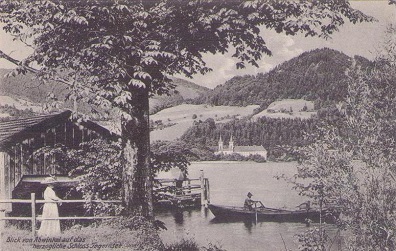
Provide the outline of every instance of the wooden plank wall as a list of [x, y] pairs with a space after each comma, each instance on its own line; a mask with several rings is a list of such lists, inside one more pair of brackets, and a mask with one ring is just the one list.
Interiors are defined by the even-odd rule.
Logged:
[[[10, 175], [9, 170], [10, 172], [10, 159], [9, 155], [5, 152], [0, 152], [0, 167], [4, 167], [5, 168], [0, 168], [0, 178], [1, 176], [0, 183], [0, 199], [10, 199], [12, 196], [11, 190]], [[0, 203], [0, 211], [11, 212], [12, 208], [11, 204], [5, 203]]]
[[58, 143], [60, 143], [72, 148], [78, 147], [81, 142], [86, 142], [96, 138], [102, 137], [95, 132], [81, 126], [77, 125], [70, 121], [69, 121], [55, 125], [53, 128], [49, 128], [44, 132], [31, 133], [29, 138], [25, 139], [21, 142], [17, 142], [9, 148], [7, 152], [2, 154], [7, 155], [7, 163], [0, 162], [0, 170], [2, 165], [4, 168], [3, 173], [0, 173], [0, 180], [8, 179], [9, 185], [9, 189], [6, 193], [11, 193], [14, 188], [25, 174], [38, 175], [61, 174], [51, 164], [55, 163], [57, 157], [42, 156], [34, 158], [30, 157], [35, 150], [45, 146], [53, 146]]

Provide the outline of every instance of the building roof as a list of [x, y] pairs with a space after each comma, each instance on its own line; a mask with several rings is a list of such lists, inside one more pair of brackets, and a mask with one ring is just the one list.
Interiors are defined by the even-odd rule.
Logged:
[[[46, 178], [48, 178], [48, 175], [24, 175], [21, 180], [21, 182], [26, 183], [37, 183], [41, 184], [44, 180]], [[65, 186], [73, 184], [78, 184], [79, 180], [76, 178], [72, 178], [68, 176], [64, 176], [58, 175], [56, 177], [56, 181], [57, 185], [61, 185], [59, 186], [65, 185]]]
[[266, 151], [266, 149], [262, 146], [235, 146], [234, 148], [234, 152], [253, 152], [262, 151]]
[[[262, 146], [235, 146], [234, 148], [234, 152], [253, 152], [264, 151], [268, 151]], [[218, 152], [218, 146], [213, 146], [209, 147], [212, 151], [217, 152]], [[227, 146], [226, 148], [225, 146], [224, 151], [230, 151], [230, 150]]]
[[[30, 135], [34, 133], [45, 132], [46, 130], [55, 126], [58, 124], [70, 119], [72, 114], [71, 110], [67, 110], [63, 112], [45, 115], [38, 115], [30, 117], [16, 119], [5, 121], [0, 121], [0, 148], [4, 147], [10, 143], [15, 142], [22, 141]], [[95, 131], [103, 135], [111, 136], [110, 131], [99, 125], [91, 121], [85, 121], [80, 123], [85, 127]]]
[[[43, 179], [48, 178], [48, 175], [41, 175], [37, 174], [33, 175], [27, 175], [25, 174], [15, 187], [13, 191], [13, 198], [29, 198], [31, 193], [36, 193], [36, 198], [41, 198], [44, 190], [47, 185], [42, 184]], [[55, 185], [59, 190], [57, 191], [70, 191], [70, 188], [75, 187], [79, 184], [79, 178], [73, 178], [66, 176], [56, 175], [57, 181]]]
[[25, 132], [33, 130], [36, 131], [39, 129], [38, 126], [42, 127], [44, 123], [49, 120], [57, 120], [65, 116], [69, 117], [71, 113], [69, 110], [68, 112], [58, 113], [57, 114], [39, 115], [31, 117], [21, 118], [4, 121], [0, 122], [0, 146], [1, 146], [14, 139], [14, 137], [22, 134]]

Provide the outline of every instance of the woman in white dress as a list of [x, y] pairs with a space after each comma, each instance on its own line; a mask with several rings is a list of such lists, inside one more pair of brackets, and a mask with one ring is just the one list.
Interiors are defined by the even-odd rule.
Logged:
[[[61, 234], [60, 225], [60, 220], [42, 220], [40, 228], [38, 231], [38, 236], [52, 236]], [[52, 177], [46, 177], [42, 183], [43, 184], [47, 184], [47, 187], [44, 192], [44, 200], [49, 201], [58, 201], [62, 200], [58, 197], [53, 189], [56, 182], [56, 179]], [[44, 204], [42, 218], [55, 218], [59, 217], [58, 206], [56, 202], [48, 202]]]

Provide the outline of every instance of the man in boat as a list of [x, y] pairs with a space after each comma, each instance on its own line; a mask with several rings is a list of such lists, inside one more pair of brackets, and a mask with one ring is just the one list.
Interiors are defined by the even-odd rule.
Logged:
[[249, 210], [253, 210], [253, 205], [257, 202], [253, 200], [250, 198], [254, 195], [252, 193], [248, 192], [247, 197], [245, 200], [244, 204], [244, 208]]

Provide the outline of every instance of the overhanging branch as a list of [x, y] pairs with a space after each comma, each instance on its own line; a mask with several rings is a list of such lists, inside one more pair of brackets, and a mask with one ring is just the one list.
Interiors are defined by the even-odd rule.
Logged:
[[[36, 74], [40, 73], [40, 70], [29, 66], [23, 65], [20, 60], [13, 58], [5, 53], [1, 50], [0, 51], [0, 58], [3, 58], [19, 67], [23, 67], [25, 69], [29, 72]], [[75, 87], [74, 82], [75, 81], [69, 81], [66, 79], [56, 76], [57, 77], [49, 78], [49, 80], [50, 80], [65, 84], [66, 85], [72, 88]], [[89, 92], [96, 95], [97, 94], [93, 88], [92, 86], [80, 85], [82, 86], [89, 87]]]
[[[12, 63], [27, 70], [29, 72], [37, 74], [40, 70], [29, 66], [23, 65], [22, 66], [21, 61], [14, 58], [13, 58], [5, 53], [1, 50], [0, 51], [0, 58], [3, 58]], [[59, 77], [55, 77], [50, 79], [50, 80], [56, 81], [67, 85], [72, 87], [73, 85], [71, 82]]]
[[[8, 61], [18, 66], [21, 66], [21, 61], [18, 60], [13, 58], [5, 53], [1, 50], [0, 51], [0, 58], [3, 58]], [[23, 66], [25, 69], [31, 72], [36, 73], [38, 72], [38, 70], [33, 68], [29, 66]]]

